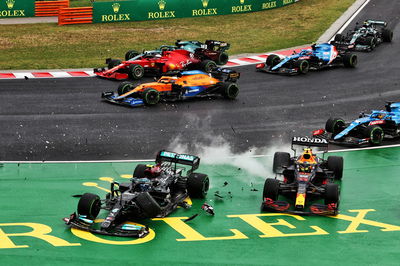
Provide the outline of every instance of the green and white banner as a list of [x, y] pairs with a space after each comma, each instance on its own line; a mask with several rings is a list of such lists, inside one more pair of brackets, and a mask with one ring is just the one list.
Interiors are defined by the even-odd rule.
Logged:
[[93, 2], [93, 23], [100, 23], [130, 21], [134, 21], [153, 20], [175, 18], [207, 16], [235, 14], [265, 10], [280, 7], [297, 2], [299, 0], [134, 0], [130, 1], [95, 2]]
[[33, 17], [35, 12], [34, 11], [34, 6], [35, 0], [0, 0], [0, 19], [2, 18], [6, 18], [27, 17]]

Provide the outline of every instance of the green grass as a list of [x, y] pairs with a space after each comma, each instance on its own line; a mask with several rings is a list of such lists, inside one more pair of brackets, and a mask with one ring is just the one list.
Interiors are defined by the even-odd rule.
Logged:
[[51, 24], [1, 25], [0, 30], [0, 69], [39, 69], [97, 67], [104, 65], [104, 59], [108, 57], [122, 58], [128, 49], [152, 49], [163, 44], [173, 44], [176, 39], [200, 40], [213, 39], [225, 41], [231, 43], [230, 54], [265, 52], [315, 42], [324, 31], [352, 4], [355, 0], [337, 0], [333, 1], [319, 0], [302, 0], [295, 4], [271, 10], [244, 14], [180, 19], [152, 21], [98, 24], [88, 24], [61, 26]]

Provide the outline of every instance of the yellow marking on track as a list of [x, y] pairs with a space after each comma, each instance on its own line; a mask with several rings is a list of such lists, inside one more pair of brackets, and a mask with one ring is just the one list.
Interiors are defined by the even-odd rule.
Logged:
[[125, 178], [128, 179], [132, 178], [132, 175], [126, 174], [120, 175], [121, 178]]
[[100, 177], [99, 180], [109, 182], [111, 183], [115, 180], [113, 178], [109, 177]]
[[108, 192], [109, 192], [111, 191], [107, 189], [99, 186], [97, 183], [93, 182], [86, 182], [82, 184], [82, 185], [90, 187], [95, 187], [101, 190]]

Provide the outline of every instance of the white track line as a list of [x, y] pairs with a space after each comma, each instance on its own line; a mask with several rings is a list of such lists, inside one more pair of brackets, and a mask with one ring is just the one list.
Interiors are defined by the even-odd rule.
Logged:
[[[361, 6], [360, 7], [347, 21], [337, 32], [337, 35], [339, 32], [339, 34], [343, 32], [343, 31], [353, 20], [362, 10], [370, 1], [371, 0], [368, 0]], [[333, 36], [331, 40], [335, 39], [334, 38], [334, 36]]]
[[[155, 160], [153, 159], [137, 159], [135, 160], [97, 160], [81, 161], [83, 160], [77, 161], [0, 161], [0, 164], [39, 164], [46, 163], [50, 164], [65, 163], [119, 163], [123, 163], [146, 162], [150, 162]], [[400, 147], [400, 144], [394, 144], [392, 145], [382, 146], [378, 146], [362, 148], [354, 148], [335, 150], [331, 150], [327, 151], [328, 153], [347, 152], [366, 150], [382, 149], [389, 148]], [[272, 157], [272, 155], [260, 154], [261, 155], [238, 156], [233, 156], [223, 157], [228, 159], [243, 158], [253, 158]], [[322, 151], [315, 153], [323, 153]]]

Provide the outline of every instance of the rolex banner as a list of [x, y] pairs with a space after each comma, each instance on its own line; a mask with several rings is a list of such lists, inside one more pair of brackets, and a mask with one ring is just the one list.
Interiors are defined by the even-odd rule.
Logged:
[[130, 1], [95, 2], [93, 2], [93, 23], [99, 23], [129, 21], [138, 21], [190, 17], [234, 14], [258, 11], [280, 7], [297, 2], [299, 0], [134, 0]]
[[34, 15], [34, 6], [35, 0], [0, 0], [0, 19], [5, 18], [29, 17], [33, 17]]

